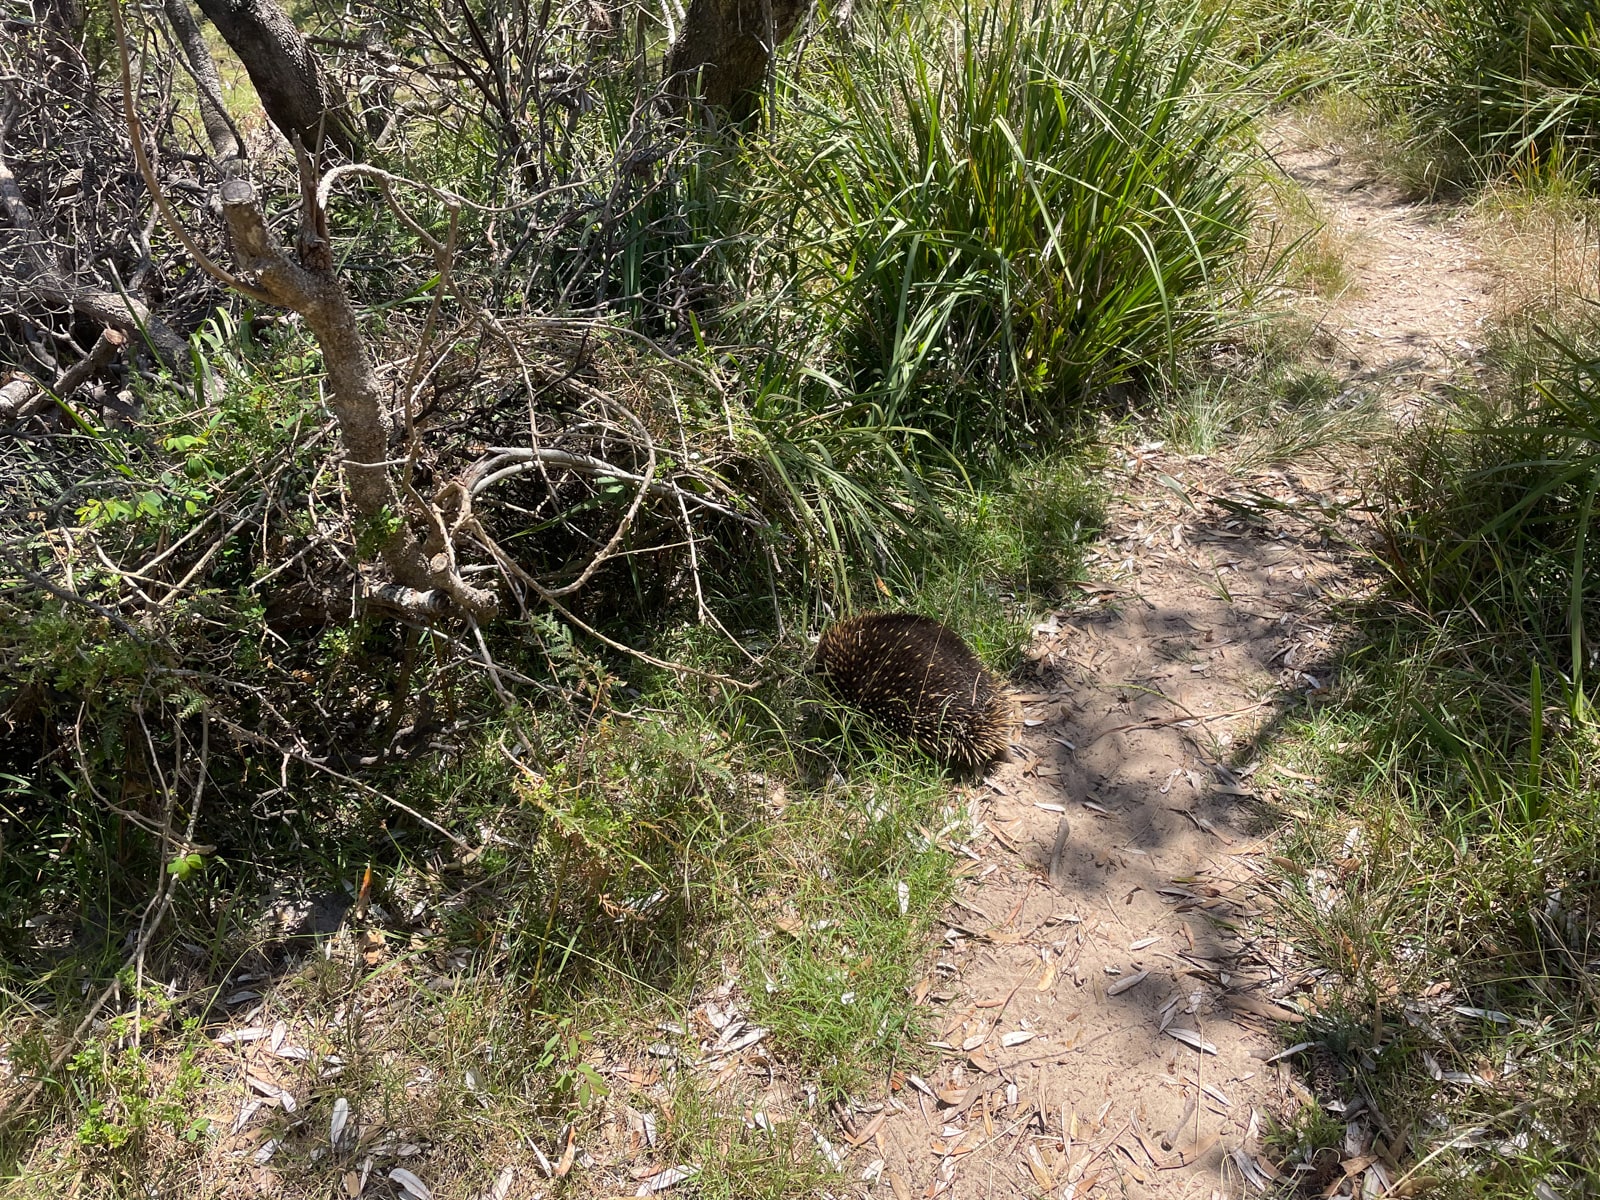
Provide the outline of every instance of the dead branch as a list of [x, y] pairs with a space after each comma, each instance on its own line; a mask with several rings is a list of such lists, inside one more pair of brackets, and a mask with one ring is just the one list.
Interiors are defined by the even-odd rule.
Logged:
[[654, 441], [641, 421], [623, 405], [613, 405], [634, 427], [646, 447], [647, 463], [644, 475], [637, 478], [637, 485], [633, 499], [604, 547], [592, 557], [575, 580], [559, 588], [540, 589], [541, 595], [548, 600], [573, 593], [582, 587], [615, 551], [632, 526], [644, 497], [653, 483], [657, 465], [657, 459]]
[[0, 114], [0, 206], [14, 233], [2, 244], [18, 248], [13, 260], [0, 275], [0, 293], [8, 293], [13, 300], [66, 308], [146, 341], [164, 364], [180, 373], [187, 365], [187, 342], [135, 298], [90, 286], [75, 278], [60, 262], [51, 243], [29, 207], [6, 160], [6, 141], [17, 115], [16, 105], [9, 103]]
[[[130, 960], [135, 970], [134, 1000], [135, 1014], [133, 1033], [134, 1045], [138, 1046], [141, 1034], [144, 969], [148, 947], [171, 905], [181, 875], [168, 869], [180, 852], [187, 854], [194, 852], [194, 841], [209, 760], [209, 720], [203, 707], [201, 713], [201, 742], [193, 795], [185, 834], [181, 841], [175, 838], [172, 823], [177, 796], [175, 787], [168, 784], [159, 767], [159, 761], [143, 712], [138, 715], [150, 758], [165, 796], [161, 826], [163, 846], [156, 891], [160, 902], [153, 915], [147, 906]], [[175, 722], [175, 741], [177, 760], [174, 764], [173, 784], [181, 778], [182, 732], [181, 722]]]
[[26, 375], [18, 375], [0, 387], [0, 422], [10, 422], [36, 411], [39, 406], [34, 402], [42, 396], [42, 390], [38, 382]]
[[[202, 270], [242, 295], [298, 313], [322, 352], [327, 404], [341, 440], [341, 494], [349, 509], [333, 519], [320, 545], [359, 575], [335, 543], [348, 536], [382, 565], [363, 594], [425, 625], [448, 616], [483, 626], [499, 612], [497, 570], [519, 601], [536, 594], [587, 634], [660, 667], [685, 670], [604, 638], [556, 602], [590, 584], [609, 561], [629, 552], [628, 540], [641, 522], [659, 517], [686, 529], [697, 598], [705, 614], [693, 518], [726, 518], [753, 529], [765, 526], [713, 472], [681, 464], [669, 472], [658, 459], [656, 430], [623, 404], [613, 388], [591, 381], [583, 348], [565, 371], [528, 354], [484, 308], [460, 293], [456, 280], [460, 210], [483, 207], [445, 190], [359, 163], [318, 173], [318, 161], [297, 146], [301, 196], [298, 233], [292, 240], [269, 228], [259, 191], [245, 173], [237, 132], [215, 116], [215, 68], [188, 12], [181, 0], [161, 0], [202, 97], [205, 132], [223, 175], [215, 187], [232, 252], [224, 267], [204, 254], [175, 206], [184, 198], [161, 175], [140, 117], [124, 15], [113, 5], [124, 120], [136, 165], [159, 216]], [[327, 210], [335, 189], [348, 177], [376, 182], [395, 218], [431, 252], [437, 272], [429, 308], [408, 361], [377, 362], [335, 264]], [[414, 428], [414, 412], [447, 355], [431, 356], [447, 300], [455, 300], [502, 339], [517, 358], [528, 392], [527, 444], [478, 450], [479, 462], [445, 467], [431, 452], [431, 427]], [[538, 473], [553, 511], [596, 490], [579, 479], [614, 479], [631, 494], [607, 514], [608, 531], [567, 525], [583, 547], [570, 567], [565, 543], [554, 556], [562, 575], [540, 578], [546, 567], [514, 563], [493, 541], [506, 531], [478, 519], [477, 504], [502, 485], [512, 514], [525, 489], [518, 478]], [[113, 551], [102, 565], [127, 582], [129, 604], [164, 605], [207, 571], [217, 552], [254, 518], [253, 508], [207, 525], [206, 542], [188, 549], [183, 566], [161, 569], [159, 578]], [[409, 187], [446, 206], [449, 229], [428, 228], [396, 194]], [[551, 199], [583, 182], [564, 178], [498, 212]], [[540, 411], [539, 399], [552, 391], [581, 415], [577, 423]], [[611, 204], [631, 205], [635, 184], [613, 179]], [[641, 123], [628, 145], [643, 153], [648, 132]], [[540, 445], [541, 430], [559, 429], [558, 445]], [[618, 326], [617, 334], [640, 342], [637, 332]], [[644, 336], [650, 352], [671, 356]]]
[[126, 343], [126, 335], [108, 326], [98, 338], [89, 355], [62, 373], [48, 393], [32, 380], [19, 380], [0, 389], [0, 423], [22, 419], [46, 407], [52, 395], [63, 400], [96, 373], [109, 365]]
[[742, 681], [720, 673], [661, 659], [617, 641], [600, 632], [576, 616], [532, 577], [516, 568], [516, 573], [547, 603], [570, 623], [585, 633], [608, 646], [638, 660], [680, 676], [686, 675], [701, 678], [740, 690], [750, 690], [758, 686], [758, 681]]
[[[130, 61], [120, 2], [111, 4], [120, 64], [124, 115], [136, 164], [162, 220], [200, 268], [226, 286], [258, 302], [270, 302], [270, 297], [254, 288], [215, 263], [195, 242], [168, 202], [144, 147], [144, 133], [134, 98]], [[221, 135], [231, 140], [231, 129], [222, 129]], [[215, 148], [220, 159], [228, 144], [226, 140], [222, 149]], [[237, 154], [237, 142], [232, 142], [232, 150]]]
[[707, 509], [754, 528], [765, 528], [767, 523], [759, 518], [738, 512], [708, 497], [665, 480], [650, 480], [598, 458], [555, 449], [537, 448], [491, 447], [488, 452], [492, 457], [475, 465], [462, 481], [475, 497], [502, 480], [545, 465], [559, 466], [590, 476], [615, 478], [633, 484], [645, 484], [644, 492], [660, 497], [675, 499]]
[[111, 362], [126, 344], [127, 336], [116, 329], [108, 327], [102, 330], [89, 355], [62, 374], [51, 389], [58, 398], [66, 399], [83, 383]]
[[[401, 395], [408, 443], [415, 445], [414, 409], [424, 378], [424, 363], [435, 333], [443, 297], [450, 287], [459, 231], [459, 206], [451, 205], [449, 209], [449, 229], [445, 243], [441, 246], [432, 238], [428, 239], [434, 254], [437, 276], [426, 318]], [[407, 484], [410, 480], [408, 463]]]

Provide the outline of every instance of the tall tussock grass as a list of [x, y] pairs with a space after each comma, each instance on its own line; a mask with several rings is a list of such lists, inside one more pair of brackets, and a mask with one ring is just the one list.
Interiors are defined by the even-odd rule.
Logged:
[[1306, 88], [1331, 87], [1365, 107], [1367, 116], [1401, 144], [1389, 149], [1387, 170], [1418, 190], [1480, 184], [1509, 174], [1526, 179], [1575, 179], [1592, 187], [1600, 144], [1600, 17], [1589, 0], [1315, 0], [1280, 6], [1245, 0], [1227, 39], [1241, 58], [1264, 57], [1272, 74]]
[[863, 573], [914, 577], [916, 560], [951, 552], [963, 493], [1005, 482], [1019, 450], [1036, 451], [1038, 434], [1078, 429], [1091, 411], [1171, 371], [1239, 319], [1237, 301], [1251, 282], [1240, 264], [1253, 207], [1246, 179], [1254, 103], [1241, 81], [1215, 86], [1207, 69], [1222, 18], [1155, 0], [1026, 0], [1021, 4], [887, 5], [858, 15], [848, 36], [816, 44], [777, 88], [770, 132], [746, 160], [744, 233], [736, 254], [743, 299], [728, 309], [725, 326], [745, 348], [726, 354], [748, 398], [746, 440], [800, 534], [780, 573], [800, 565], [824, 587], [846, 593]]
[[1591, 180], [1600, 155], [1600, 16], [1590, 0], [1536, 0], [1531, 4], [1508, 0], [1423, 0], [1410, 42], [1408, 82], [1423, 135], [1442, 139], [1441, 151], [1462, 161], [1470, 177], [1482, 179], [1510, 170], [1525, 172], [1573, 171]]
[[1521, 654], [1530, 648], [1580, 688], [1600, 653], [1600, 555], [1592, 534], [1600, 475], [1600, 312], [1572, 331], [1545, 331], [1507, 392], [1464, 396], [1412, 440], [1407, 453], [1384, 477], [1388, 516], [1384, 529], [1389, 561], [1397, 579], [1420, 607], [1435, 616], [1469, 621], [1483, 635], [1514, 642]]
[[1261, 65], [1263, 77], [1288, 95], [1340, 87], [1363, 90], [1376, 78], [1387, 76], [1393, 61], [1395, 41], [1414, 12], [1417, 0], [1217, 0], [1213, 8], [1227, 15], [1221, 46], [1229, 62]]
[[1600, 153], [1600, 12], [1587, 0], [1285, 0], [1240, 0], [1217, 6], [1228, 14], [1219, 46], [1226, 61], [1243, 65], [1287, 95], [1317, 93], [1336, 142], [1372, 159], [1386, 177], [1419, 194], [1478, 185], [1508, 176], [1537, 181], [1575, 181], [1592, 189]]
[[783, 94], [771, 153], [769, 212], [792, 239], [773, 293], [816, 316], [805, 332], [831, 384], [877, 404], [885, 426], [920, 429], [968, 461], [1013, 446], [1041, 429], [1067, 426], [1110, 388], [1152, 377], [1216, 333], [1234, 292], [1229, 272], [1252, 209], [1239, 175], [1251, 113], [1238, 91], [1207, 95], [1202, 71], [1221, 26], [1218, 18], [1145, 0], [1027, 0], [1014, 5], [965, 5], [951, 26], [936, 6], [892, 5], [860, 18], [863, 25]]

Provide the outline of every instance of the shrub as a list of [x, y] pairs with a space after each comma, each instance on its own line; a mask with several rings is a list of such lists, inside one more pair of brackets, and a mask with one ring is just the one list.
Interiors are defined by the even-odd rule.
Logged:
[[1424, 132], [1466, 155], [1464, 173], [1470, 178], [1488, 178], [1507, 170], [1574, 170], [1591, 179], [1600, 151], [1600, 26], [1591, 0], [1537, 0], [1533, 5], [1506, 0], [1425, 0], [1412, 46], [1416, 53], [1407, 88]]
[[1067, 425], [1110, 388], [1156, 374], [1218, 329], [1227, 267], [1243, 242], [1251, 201], [1237, 174], [1248, 113], [1235, 92], [1207, 96], [1199, 84], [1220, 20], [1142, 0], [1031, 0], [1026, 4], [965, 8], [952, 34], [937, 11], [892, 6], [830, 55], [824, 69], [800, 79], [781, 105], [768, 203], [775, 225], [795, 238], [775, 294], [820, 316], [806, 331], [813, 353], [797, 355], [835, 388], [878, 405], [884, 427], [925, 431], [970, 463], [1043, 429]]

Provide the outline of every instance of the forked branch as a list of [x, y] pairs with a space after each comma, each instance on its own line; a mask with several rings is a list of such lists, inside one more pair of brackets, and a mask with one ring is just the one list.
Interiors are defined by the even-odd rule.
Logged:
[[499, 603], [492, 592], [468, 583], [455, 568], [451, 547], [426, 546], [415, 525], [418, 520], [437, 529], [438, 514], [419, 514], [403, 499], [391, 470], [392, 423], [384, 404], [385, 397], [355, 311], [333, 266], [325, 214], [316, 203], [317, 188], [305, 152], [297, 150], [301, 166], [303, 199], [300, 232], [293, 256], [280, 246], [268, 228], [253, 185], [233, 166], [239, 147], [225, 126], [207, 123], [215, 154], [231, 163], [218, 190], [240, 275], [213, 264], [196, 246], [166, 202], [145, 151], [133, 94], [128, 45], [120, 3], [111, 6], [122, 74], [125, 113], [139, 167], [160, 213], [199, 264], [233, 289], [257, 301], [287, 308], [302, 316], [321, 350], [329, 382], [329, 399], [344, 445], [346, 486], [353, 508], [397, 585], [386, 590], [389, 601], [419, 615], [433, 615], [453, 607], [479, 621], [495, 617]]

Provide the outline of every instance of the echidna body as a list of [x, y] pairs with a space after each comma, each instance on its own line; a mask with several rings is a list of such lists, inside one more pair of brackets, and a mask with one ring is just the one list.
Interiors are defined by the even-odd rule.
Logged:
[[828, 689], [841, 701], [871, 717], [890, 733], [911, 741], [929, 755], [951, 768], [971, 772], [983, 767], [1007, 749], [1013, 722], [1012, 704], [998, 682], [957, 634], [935, 620], [912, 613], [877, 613], [848, 618], [823, 631], [816, 650], [815, 667]]

